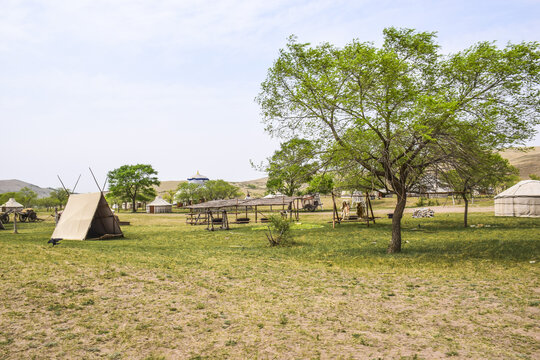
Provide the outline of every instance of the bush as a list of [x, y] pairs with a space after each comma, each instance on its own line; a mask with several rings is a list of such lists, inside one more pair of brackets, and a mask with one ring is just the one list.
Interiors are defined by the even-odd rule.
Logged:
[[426, 202], [424, 201], [427, 200], [423, 197], [420, 197], [416, 203], [415, 204], [416, 207], [421, 207], [425, 206]]
[[266, 236], [271, 246], [276, 246], [282, 244], [287, 241], [291, 239], [290, 222], [288, 219], [282, 217], [277, 215], [269, 216], [269, 222], [270, 222]]
[[416, 208], [417, 207], [431, 206], [440, 205], [439, 201], [436, 199], [428, 199], [424, 197], [420, 197], [416, 203], [415, 204]]

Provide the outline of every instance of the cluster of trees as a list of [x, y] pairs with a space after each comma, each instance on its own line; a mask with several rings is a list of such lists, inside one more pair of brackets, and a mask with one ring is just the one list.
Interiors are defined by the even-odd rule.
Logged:
[[65, 190], [61, 188], [53, 189], [48, 197], [38, 199], [38, 195], [34, 191], [27, 187], [23, 187], [22, 189], [17, 192], [8, 192], [0, 194], [0, 204], [2, 204], [9, 200], [9, 198], [13, 198], [22, 205], [26, 208], [33, 207], [40, 207], [45, 208], [48, 210], [52, 208], [57, 207], [62, 208], [66, 204], [68, 196]]
[[178, 185], [176, 192], [175, 199], [183, 203], [196, 203], [206, 201], [221, 199], [233, 199], [242, 196], [239, 190], [239, 188], [223, 180], [209, 180], [203, 185], [185, 182]]
[[[496, 153], [497, 149], [523, 144], [534, 136], [534, 127], [540, 123], [540, 52], [538, 42], [510, 44], [500, 50], [493, 42], [482, 42], [462, 51], [448, 55], [440, 54], [435, 34], [407, 29], [384, 29], [384, 41], [381, 47], [356, 40], [340, 48], [327, 43], [316, 46], [299, 43], [292, 37], [270, 69], [257, 98], [267, 130], [271, 135], [288, 141], [281, 149], [301, 159], [305, 150], [313, 156], [305, 165], [307, 179], [315, 173], [311, 167], [317, 163], [331, 173], [342, 174], [343, 181], [385, 189], [398, 197], [392, 221], [392, 238], [388, 248], [389, 253], [401, 252], [401, 222], [408, 195], [434, 172], [442, 173], [446, 182], [466, 196], [477, 186], [487, 186], [492, 174], [499, 182], [501, 177], [511, 176], [514, 170]], [[298, 188], [297, 182], [291, 182], [281, 166], [272, 166], [272, 161], [278, 163], [280, 155], [269, 162], [268, 171], [272, 175], [270, 183], [284, 189]], [[297, 144], [298, 152], [288, 149], [288, 144]]]
[[[110, 202], [118, 204], [127, 203], [132, 203], [132, 212], [136, 212], [136, 202], [147, 202], [153, 200], [156, 195], [156, 191], [154, 187], [159, 185], [160, 183], [157, 177], [158, 172], [150, 165], [146, 164], [139, 164], [135, 165], [125, 165], [113, 170], [108, 173], [109, 191], [107, 197]], [[223, 180], [210, 180], [203, 185], [188, 183], [181, 183], [176, 190], [171, 190], [163, 197], [170, 202], [179, 201], [186, 203], [190, 203], [220, 199], [228, 199], [238, 197], [242, 195], [239, 191], [238, 187], [234, 186]]]

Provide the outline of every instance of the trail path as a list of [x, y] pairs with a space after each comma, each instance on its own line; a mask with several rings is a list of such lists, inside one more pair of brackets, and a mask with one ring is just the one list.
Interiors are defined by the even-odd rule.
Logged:
[[[435, 211], [435, 214], [440, 213], [460, 213], [464, 211], [464, 206], [454, 206], [425, 206], [425, 208], [429, 208]], [[494, 212], [494, 206], [480, 206], [476, 207], [471, 205], [469, 208], [469, 212]], [[392, 213], [394, 209], [374, 209], [374, 214], [383, 214]], [[417, 207], [413, 208], [406, 208], [404, 213], [412, 213], [415, 209], [423, 207]]]

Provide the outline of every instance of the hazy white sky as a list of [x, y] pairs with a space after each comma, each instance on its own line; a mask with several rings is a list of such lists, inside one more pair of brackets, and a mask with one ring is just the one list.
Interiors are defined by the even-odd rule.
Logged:
[[[42, 186], [59, 187], [55, 174], [60, 174], [71, 187], [79, 174], [83, 174], [78, 191], [95, 191], [95, 186], [87, 169], [90, 165], [102, 182], [107, 171], [124, 164], [149, 163], [158, 171], [160, 180], [185, 179], [198, 170], [209, 177], [234, 181], [247, 180], [264, 176], [250, 168], [249, 159], [260, 161], [271, 155], [279, 143], [264, 133], [257, 105], [253, 102], [267, 71], [290, 35], [295, 33], [302, 42], [318, 43], [327, 41], [341, 46], [355, 38], [380, 44], [383, 28], [390, 26], [415, 28], [422, 31], [437, 31], [444, 52], [453, 52], [483, 40], [495, 40], [503, 47], [507, 42], [537, 41], [540, 33], [540, 1], [460, 1], [346, 1], [334, 0], [294, 1], [223, 0], [219, 1], [125, 0], [72, 0], [22, 1], [0, 0], [0, 131], [2, 142], [0, 179], [16, 178]], [[539, 136], [529, 145], [540, 145]]]

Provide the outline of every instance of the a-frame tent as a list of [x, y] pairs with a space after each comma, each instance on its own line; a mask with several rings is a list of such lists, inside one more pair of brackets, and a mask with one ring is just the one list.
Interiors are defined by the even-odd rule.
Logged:
[[98, 238], [109, 235], [115, 237], [123, 235], [117, 220], [111, 210], [106, 200], [101, 192], [96, 193], [80, 194], [70, 195], [69, 199], [58, 223], [52, 235], [52, 238], [57, 238], [75, 240], [82, 240], [94, 238]]

